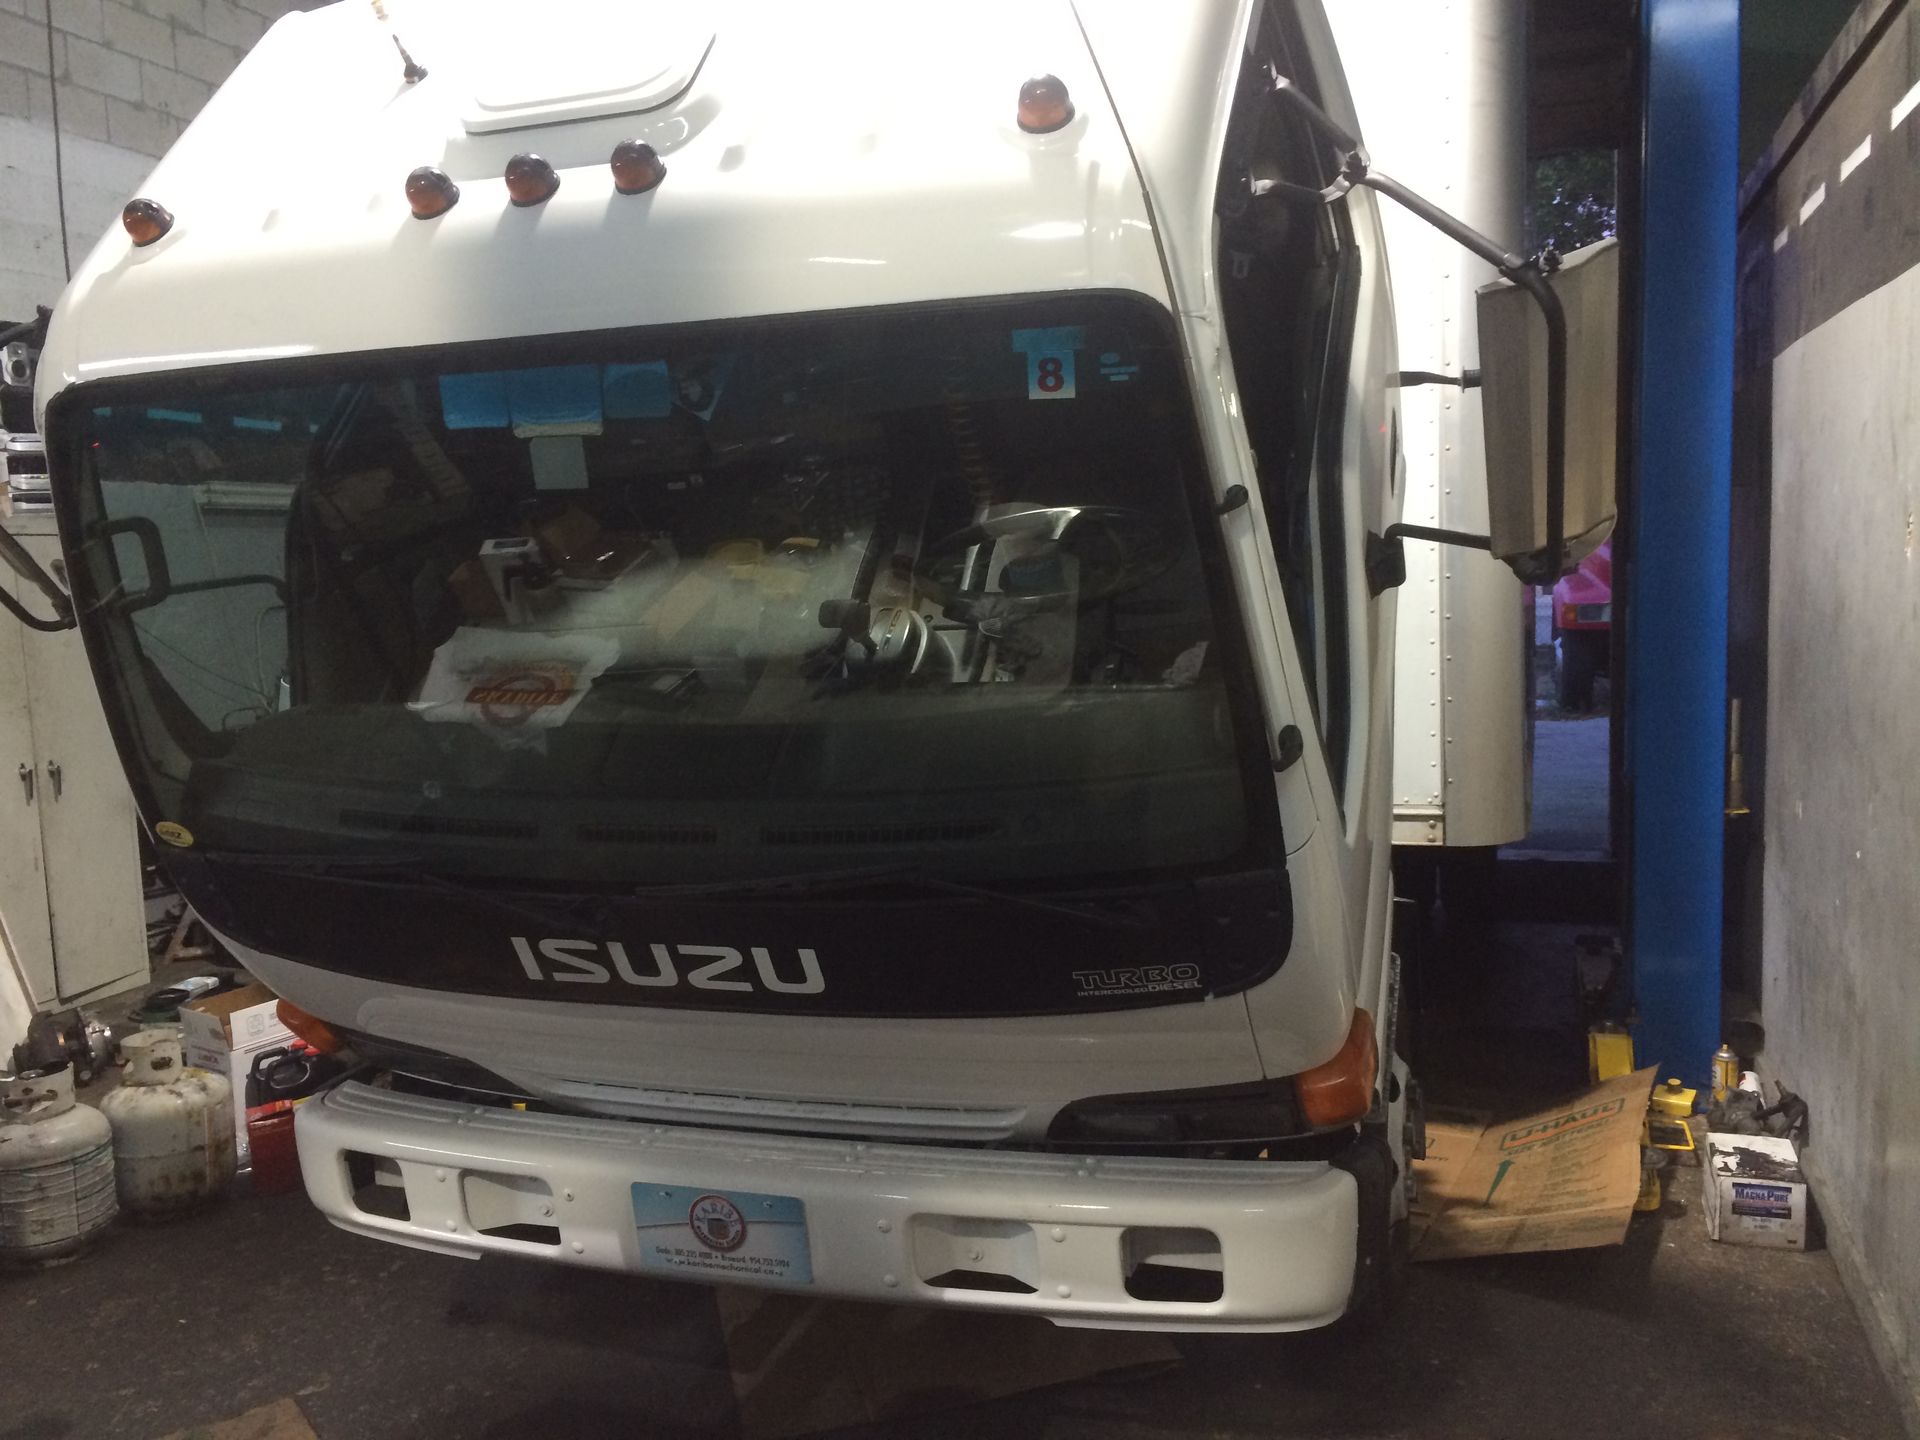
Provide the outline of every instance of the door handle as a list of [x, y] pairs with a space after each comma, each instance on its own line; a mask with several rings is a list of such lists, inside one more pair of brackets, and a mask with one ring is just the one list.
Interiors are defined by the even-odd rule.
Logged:
[[59, 762], [50, 760], [47, 764], [48, 777], [52, 787], [53, 798], [57, 801], [61, 798], [63, 787], [63, 770]]
[[17, 773], [25, 791], [25, 802], [31, 806], [34, 797], [35, 783], [35, 771], [33, 767], [23, 762], [18, 767]]

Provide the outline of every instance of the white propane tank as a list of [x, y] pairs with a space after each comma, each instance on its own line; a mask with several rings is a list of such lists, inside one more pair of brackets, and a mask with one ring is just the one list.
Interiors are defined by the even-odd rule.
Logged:
[[236, 1172], [235, 1127], [231, 1089], [225, 1076], [183, 1066], [180, 1035], [166, 1030], [149, 1030], [126, 1037], [121, 1046], [127, 1069], [120, 1088], [103, 1098], [100, 1108], [111, 1126], [120, 1206], [131, 1215], [156, 1219], [194, 1207], [223, 1193]]
[[100, 1112], [75, 1100], [71, 1067], [65, 1065], [0, 1075], [0, 1262], [50, 1263], [70, 1258], [110, 1225], [118, 1212], [111, 1129]]

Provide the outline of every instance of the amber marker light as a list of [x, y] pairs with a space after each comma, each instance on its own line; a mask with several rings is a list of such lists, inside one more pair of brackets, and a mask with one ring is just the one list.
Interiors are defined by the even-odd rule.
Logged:
[[616, 189], [620, 194], [631, 195], [645, 193], [657, 187], [665, 177], [666, 167], [654, 147], [643, 141], [630, 139], [620, 142], [613, 151], [610, 162]]
[[127, 203], [122, 212], [123, 225], [135, 247], [144, 247], [155, 243], [170, 231], [174, 223], [174, 215], [156, 201], [146, 198], [135, 198]]
[[436, 218], [450, 210], [460, 197], [460, 189], [445, 172], [434, 166], [422, 166], [413, 170], [407, 178], [405, 188], [407, 200], [414, 217], [423, 220]]
[[297, 1007], [285, 999], [279, 999], [276, 1006], [277, 1018], [290, 1032], [322, 1054], [331, 1054], [343, 1047], [340, 1038], [325, 1022]]
[[512, 205], [523, 208], [537, 205], [549, 199], [559, 188], [560, 176], [550, 162], [535, 153], [523, 152], [513, 156], [507, 163], [504, 174], [506, 186]]
[[1371, 1111], [1379, 1059], [1372, 1016], [1364, 1010], [1356, 1010], [1347, 1039], [1338, 1053], [1328, 1061], [1294, 1077], [1302, 1116], [1315, 1128], [1323, 1129], [1356, 1123]]
[[1020, 89], [1017, 117], [1020, 128], [1029, 133], [1049, 133], [1061, 129], [1073, 119], [1075, 112], [1065, 84], [1056, 76], [1049, 74], [1035, 77], [1025, 82]]

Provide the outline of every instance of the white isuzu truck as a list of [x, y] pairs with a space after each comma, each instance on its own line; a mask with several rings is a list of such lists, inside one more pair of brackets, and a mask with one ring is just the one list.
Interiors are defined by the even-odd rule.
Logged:
[[[44, 625], [78, 621], [141, 812], [195, 910], [311, 1031], [346, 1043], [369, 1067], [301, 1108], [297, 1136], [308, 1193], [343, 1228], [466, 1257], [498, 1252], [657, 1276], [1032, 1313], [1068, 1325], [1264, 1331], [1316, 1327], [1382, 1299], [1404, 1219], [1419, 1117], [1398, 1028], [1390, 871], [1394, 600], [1407, 535], [1487, 547], [1524, 575], [1552, 575], [1604, 534], [1602, 487], [1577, 463], [1588, 311], [1604, 314], [1605, 256], [1548, 278], [1371, 170], [1319, 0], [1032, 0], [1014, 6], [389, 2], [288, 15], [167, 154], [53, 313], [36, 379], [71, 593], [0, 540], [23, 583], [6, 604]], [[1416, 210], [1508, 276], [1482, 298], [1491, 533], [1401, 526], [1403, 436], [1380, 195]]]

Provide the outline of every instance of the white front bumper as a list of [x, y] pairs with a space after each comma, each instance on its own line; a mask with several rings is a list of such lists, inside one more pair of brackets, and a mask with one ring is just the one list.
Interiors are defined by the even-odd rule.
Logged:
[[[810, 1294], [1033, 1313], [1063, 1325], [1155, 1329], [1287, 1330], [1322, 1326], [1344, 1313], [1354, 1275], [1359, 1198], [1352, 1176], [1327, 1164], [1098, 1158], [800, 1138], [522, 1112], [394, 1093], [348, 1082], [299, 1107], [296, 1134], [308, 1194], [334, 1224], [369, 1236], [473, 1258], [493, 1252], [638, 1273], [642, 1267], [632, 1196], [634, 1181], [796, 1197], [804, 1204], [812, 1274]], [[1202, 1232], [1216, 1239], [1222, 1294], [1207, 1302], [1138, 1299], [1127, 1292], [1127, 1257], [1165, 1237], [1144, 1232]], [[389, 1219], [357, 1205], [346, 1162], [352, 1151], [397, 1163], [409, 1218]], [[1021, 1294], [927, 1283], [967, 1268], [1009, 1275], [1034, 1288]], [[505, 1221], [552, 1227], [558, 1243], [480, 1233]]]

